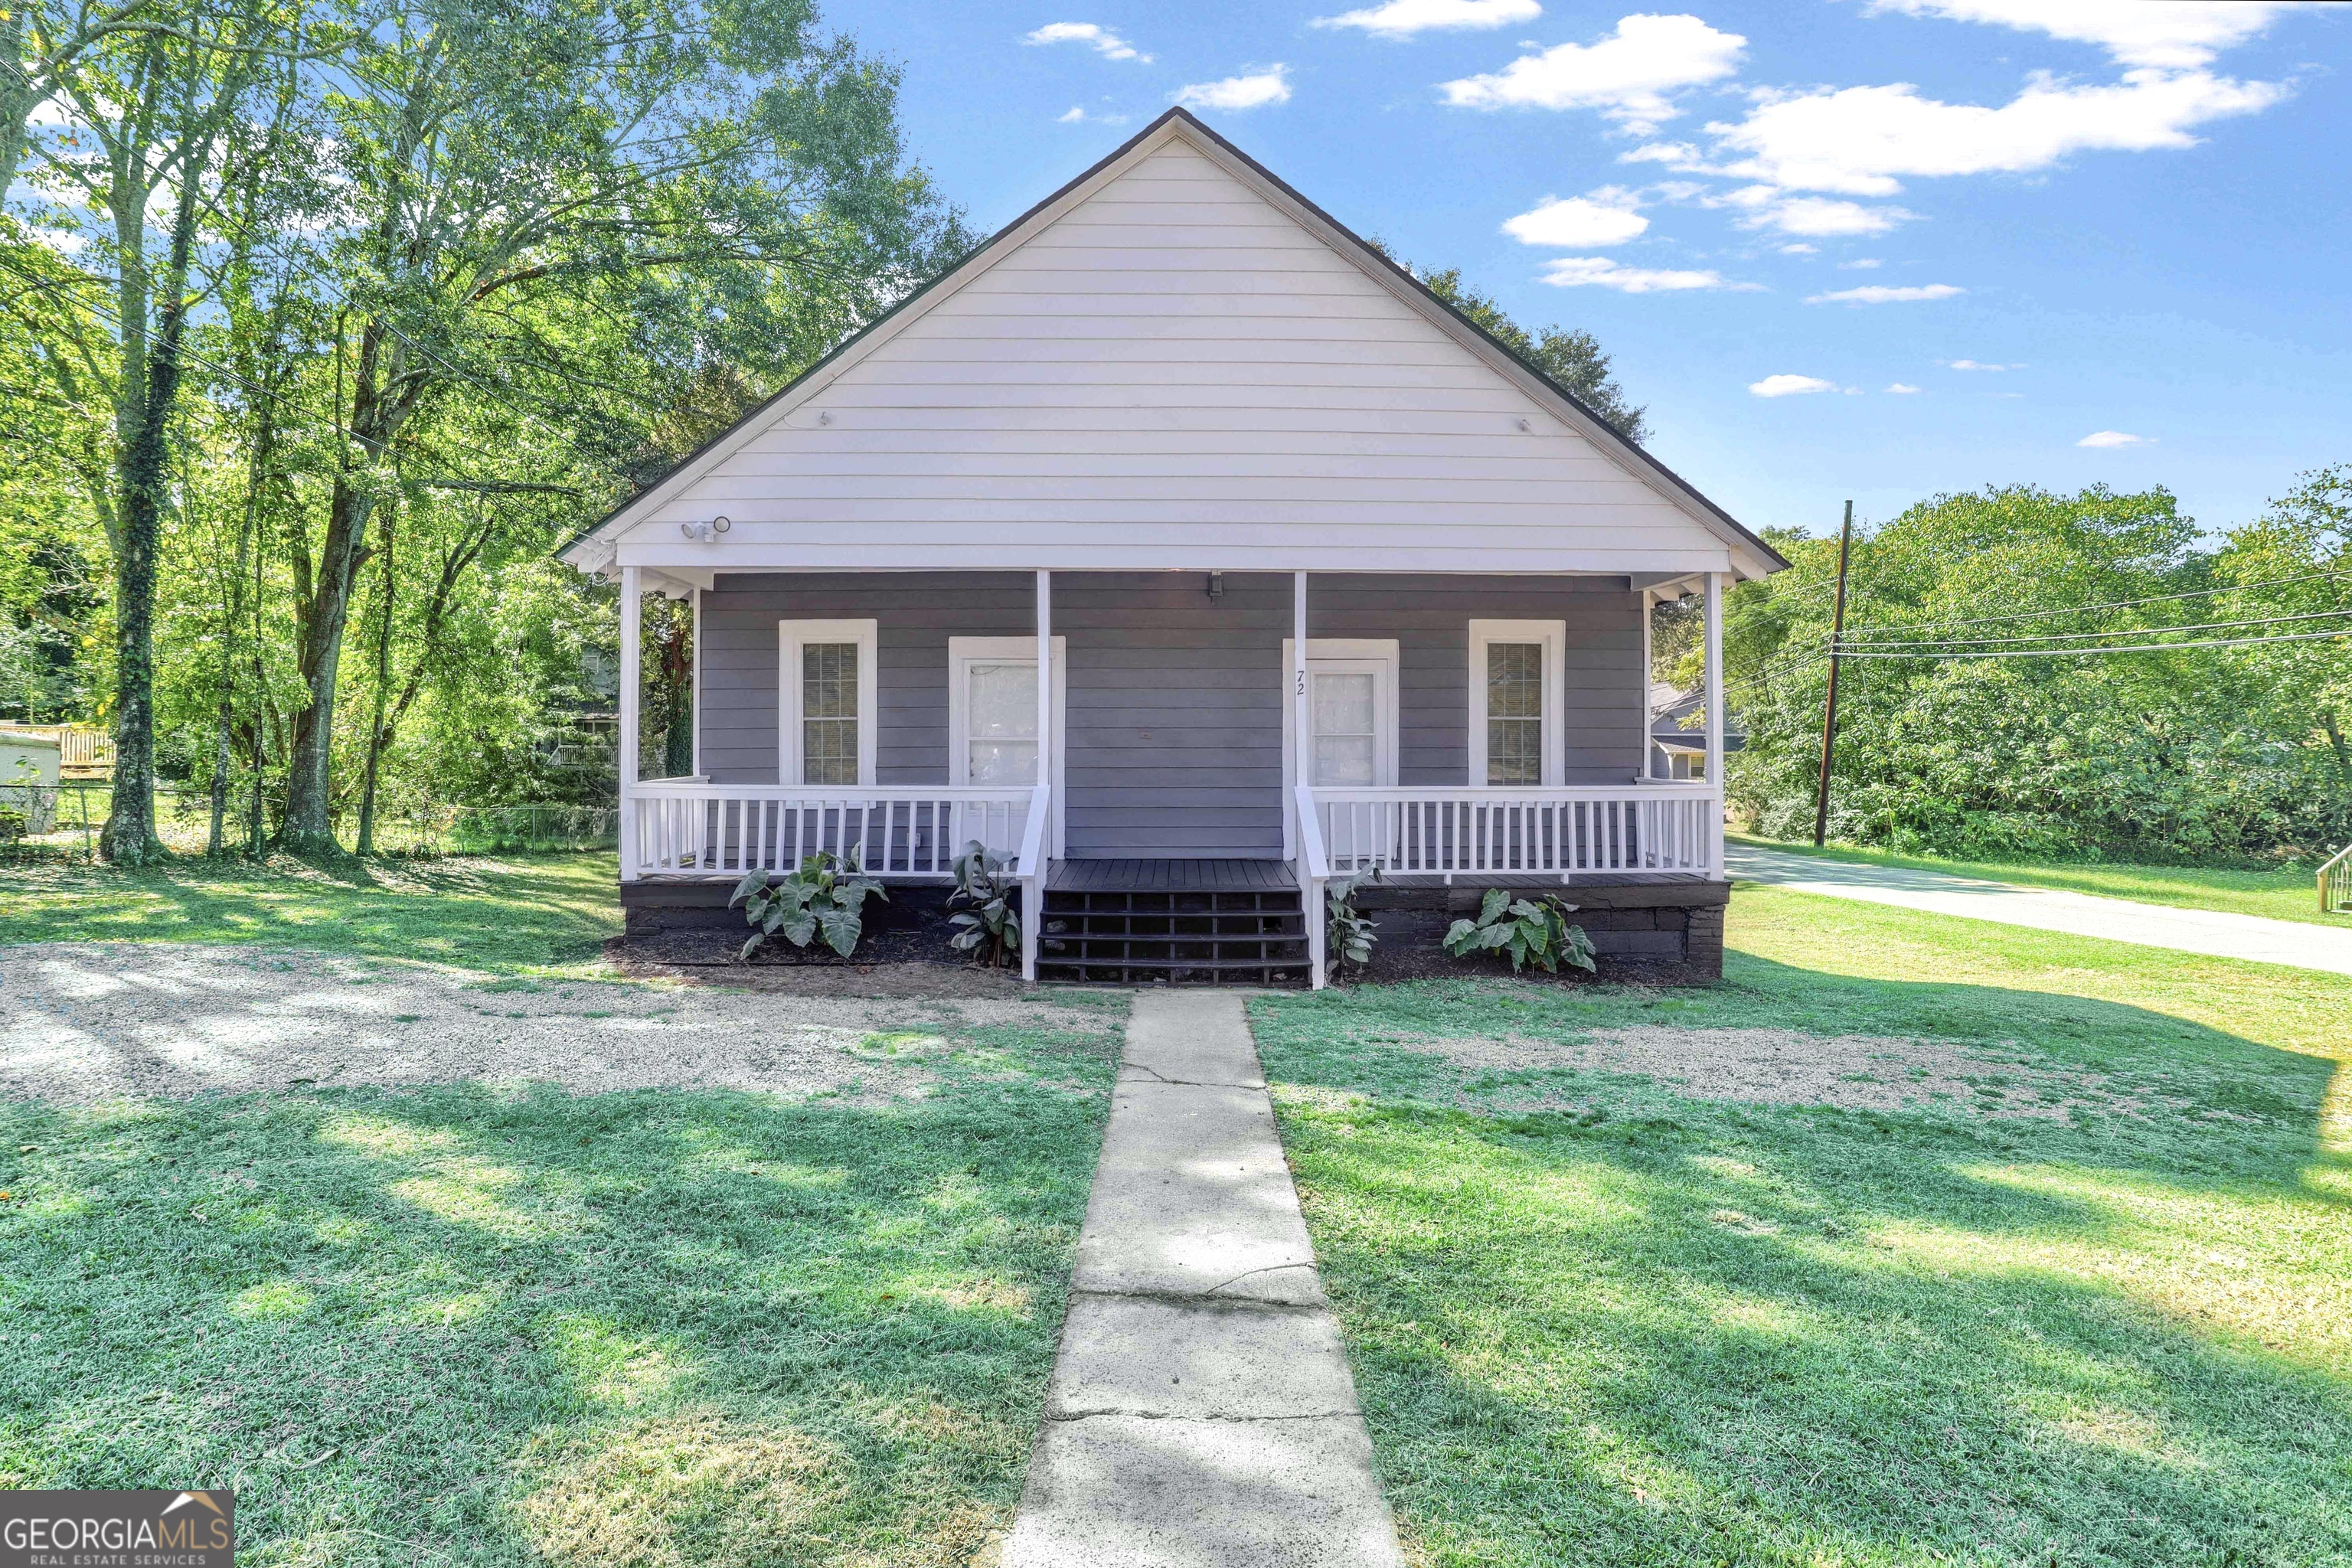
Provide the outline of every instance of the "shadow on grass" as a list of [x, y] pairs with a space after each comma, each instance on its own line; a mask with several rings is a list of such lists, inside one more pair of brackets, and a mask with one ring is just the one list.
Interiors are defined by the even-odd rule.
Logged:
[[1339, 1306], [1391, 1500], [1429, 1563], [2321, 1563], [2352, 1555], [2352, 1251], [2337, 1150], [2317, 1133], [2333, 1064], [2119, 1004], [1958, 985], [1805, 976], [1802, 996], [1776, 984], [1799, 972], [1748, 961], [1765, 984], [1668, 999], [1629, 990], [1503, 994], [1500, 1026], [1540, 1038], [1643, 1022], [2028, 1042], [2063, 1066], [2095, 1066], [2129, 1085], [2137, 1110], [2055, 1121], [1704, 1102], [1623, 1074], [1560, 1074], [1581, 1110], [1510, 1115], [1480, 1104], [1481, 1083], [1416, 1042], [1498, 1029], [1497, 987], [1453, 987], [1259, 1003], [1259, 1037], [1328, 1284]]
[[0, 1487], [233, 1486], [246, 1542], [267, 1562], [727, 1563], [961, 1561], [1010, 1516], [1059, 1325], [1110, 1072], [1098, 1039], [1049, 1059], [1041, 1077], [968, 1075], [919, 1103], [793, 1102], [726, 1092], [504, 1096], [475, 1088], [212, 1099], [79, 1114], [0, 1106], [17, 1203], [1, 1211]]
[[164, 940], [203, 942], [250, 942], [505, 970], [577, 962], [596, 956], [603, 941], [621, 929], [611, 856], [591, 854], [404, 861], [305, 861], [279, 856], [261, 865], [186, 859], [151, 868], [0, 866], [0, 943], [67, 941]]

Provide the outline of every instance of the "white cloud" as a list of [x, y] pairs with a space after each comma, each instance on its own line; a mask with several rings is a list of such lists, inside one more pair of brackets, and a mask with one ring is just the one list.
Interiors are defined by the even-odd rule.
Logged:
[[1802, 242], [1793, 242], [1780, 246], [1779, 249], [1781, 254], [1793, 255], [1814, 255], [1819, 253], [1817, 247]]
[[1714, 270], [1681, 269], [1656, 269], [1623, 267], [1609, 258], [1572, 257], [1551, 261], [1540, 279], [1555, 287], [1599, 286], [1631, 294], [1721, 289], [1749, 290], [1757, 285], [1727, 282]]
[[2127, 66], [2190, 68], [2209, 64], [2218, 52], [2265, 32], [2273, 16], [2291, 7], [2279, 0], [1874, 0], [1869, 10], [2000, 26], [2102, 47], [2117, 62]]
[[1754, 228], [1769, 226], [1786, 233], [1820, 237], [1879, 235], [1917, 216], [1899, 206], [1867, 206], [1849, 201], [1818, 196], [1802, 196], [1775, 201], [1741, 221], [1741, 226]]
[[1173, 94], [1174, 101], [1190, 108], [1237, 110], [1287, 101], [1292, 93], [1286, 80], [1287, 65], [1276, 63], [1265, 70], [1211, 82], [1188, 84]]
[[1121, 114], [1107, 113], [1089, 113], [1082, 106], [1075, 105], [1057, 118], [1056, 122], [1065, 124], [1093, 123], [1116, 126], [1127, 123], [1129, 117]]
[[1454, 106], [1485, 109], [1517, 107], [1595, 109], [1636, 134], [1648, 134], [1654, 125], [1681, 112], [1667, 95], [1732, 76], [1746, 44], [1743, 36], [1718, 31], [1693, 16], [1632, 15], [1622, 17], [1612, 33], [1589, 46], [1568, 43], [1517, 58], [1502, 71], [1443, 83], [1447, 101]]
[[1874, 269], [1880, 268], [1883, 264], [1879, 258], [1858, 258], [1837, 264], [1840, 269]]
[[1943, 362], [1948, 368], [1966, 372], [2002, 372], [2024, 366], [1979, 362], [1965, 358]]
[[1075, 123], [1086, 121], [1087, 116], [1081, 106], [1074, 106], [1057, 119], [1057, 123]]
[[1769, 376], [1749, 384], [1748, 390], [1758, 397], [1775, 398], [1788, 395], [1837, 391], [1835, 383], [1817, 377], [1789, 374]]
[[2084, 437], [2076, 443], [2078, 447], [2094, 448], [2112, 448], [2153, 444], [2152, 438], [2112, 430], [2102, 430]]
[[1092, 23], [1058, 22], [1042, 26], [1025, 36], [1024, 43], [1034, 46], [1070, 42], [1083, 43], [1091, 46], [1104, 58], [1114, 60], [1131, 60], [1146, 64], [1152, 63], [1153, 56], [1140, 53], [1113, 31]]
[[1955, 297], [1967, 291], [1963, 289], [1948, 283], [1911, 287], [1874, 285], [1825, 293], [1809, 297], [1806, 303], [1843, 302], [1853, 304], [1875, 304], [1937, 300]]
[[1915, 385], [1896, 382], [1891, 384], [1885, 389], [1886, 393], [1895, 395], [1916, 395], [1921, 389]]
[[1583, 247], [1619, 245], [1646, 231], [1650, 222], [1636, 210], [1640, 202], [1634, 194], [1619, 187], [1606, 185], [1584, 196], [1563, 199], [1547, 196], [1535, 208], [1507, 220], [1501, 228], [1525, 245]]
[[1402, 38], [1429, 30], [1460, 30], [1493, 28], [1534, 19], [1542, 14], [1538, 0], [1389, 0], [1377, 6], [1315, 19], [1312, 25], [1320, 27], [1358, 27], [1379, 36]]
[[1922, 97], [1910, 83], [1795, 93], [1759, 92], [1756, 106], [1741, 122], [1709, 124], [1720, 163], [1707, 167], [1638, 148], [1641, 158], [1759, 181], [1780, 188], [1885, 197], [1901, 190], [1903, 178], [2040, 171], [2079, 151], [2142, 151], [2194, 145], [2191, 128], [2221, 118], [2255, 112], [2282, 100], [2289, 89], [2282, 84], [2240, 81], [2197, 70], [2172, 72], [2140, 68], [2112, 85], [2078, 85], [2037, 74], [2016, 98], [2000, 107], [1948, 103]]

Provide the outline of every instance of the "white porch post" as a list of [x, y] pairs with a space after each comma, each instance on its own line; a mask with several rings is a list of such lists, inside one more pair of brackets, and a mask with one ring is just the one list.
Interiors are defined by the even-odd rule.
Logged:
[[1724, 875], [1724, 689], [1722, 658], [1724, 574], [1709, 573], [1706, 581], [1705, 634], [1706, 688], [1706, 771], [1714, 804], [1709, 833], [1712, 844], [1711, 869], [1718, 876]]
[[703, 623], [702, 611], [703, 589], [697, 587], [692, 590], [691, 701], [692, 754], [690, 772], [698, 778], [705, 776], [701, 755], [703, 737]]
[[[1302, 786], [1311, 783], [1310, 715], [1307, 682], [1307, 573], [1294, 572], [1294, 629], [1290, 679], [1293, 711], [1295, 783]], [[1294, 819], [1290, 837], [1292, 858], [1297, 857], [1301, 832], [1295, 821], [1296, 798], [1286, 814]]]
[[1049, 787], [1052, 778], [1051, 754], [1052, 742], [1052, 648], [1050, 570], [1040, 570], [1035, 573], [1037, 656], [1037, 785]]
[[631, 882], [638, 878], [637, 831], [635, 795], [638, 779], [639, 689], [641, 683], [640, 568], [625, 565], [621, 571], [619, 614], [620, 661], [619, 687], [618, 786], [620, 879]]

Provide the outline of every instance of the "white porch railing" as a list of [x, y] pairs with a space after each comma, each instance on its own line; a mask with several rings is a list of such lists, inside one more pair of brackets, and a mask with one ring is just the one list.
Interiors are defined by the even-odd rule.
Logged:
[[1326, 955], [1328, 938], [1324, 889], [1333, 874], [1322, 833], [1321, 814], [1315, 805], [1315, 792], [1303, 784], [1296, 785], [1294, 805], [1297, 816], [1298, 851], [1297, 872], [1308, 943], [1311, 989], [1323, 989], [1326, 984]]
[[896, 786], [833, 787], [714, 784], [694, 780], [667, 780], [627, 785], [624, 808], [635, 818], [635, 865], [622, 868], [625, 879], [644, 876], [732, 878], [756, 868], [788, 872], [820, 850], [856, 859], [867, 875], [947, 880], [961, 847], [975, 839], [1008, 860], [1013, 876], [1030, 871], [1018, 858], [1037, 841], [1025, 833], [1042, 791], [1031, 787]]
[[1646, 784], [1529, 788], [1444, 788], [1314, 789], [1312, 813], [1331, 874], [1341, 875], [1376, 866], [1393, 875], [1502, 873], [1571, 876], [1577, 873], [1664, 871], [1720, 875], [1722, 804], [1712, 784]]
[[2317, 876], [2320, 911], [2325, 914], [2352, 912], [2352, 845], [2347, 845], [2320, 867]]

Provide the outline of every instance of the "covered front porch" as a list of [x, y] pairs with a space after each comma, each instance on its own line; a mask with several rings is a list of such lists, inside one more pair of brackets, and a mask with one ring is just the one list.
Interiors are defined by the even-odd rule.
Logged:
[[[1377, 868], [1386, 899], [1437, 902], [1472, 886], [1581, 887], [1721, 881], [1720, 603], [1726, 574], [1052, 571], [723, 573], [621, 564], [623, 898], [683, 883], [729, 884], [753, 868], [786, 871], [820, 849], [853, 858], [884, 882], [945, 885], [962, 846], [976, 840], [1005, 859], [1041, 939], [1024, 945], [1024, 978], [1100, 931], [1108, 895], [1197, 892], [1214, 904], [1236, 876], [1253, 880], [1252, 907], [1192, 910], [1220, 936], [1260, 914], [1256, 935], [1286, 943], [1232, 959], [1240, 979], [1276, 960], [1322, 983], [1324, 889], [1331, 879]], [[1706, 597], [1707, 779], [1671, 783], [1646, 777], [1648, 608], [1690, 591]], [[639, 778], [639, 605], [649, 592], [693, 601], [694, 772], [677, 778]], [[1068, 921], [1083, 892], [1088, 921]]]

